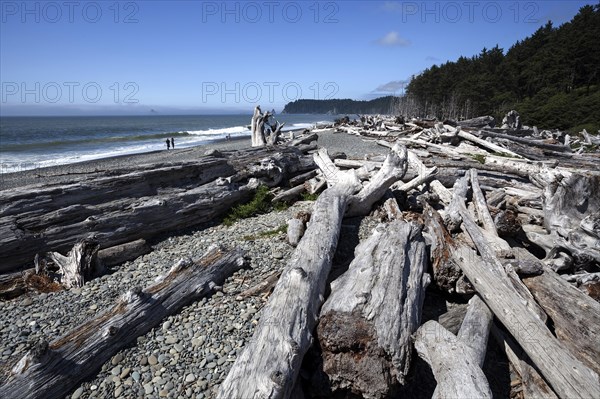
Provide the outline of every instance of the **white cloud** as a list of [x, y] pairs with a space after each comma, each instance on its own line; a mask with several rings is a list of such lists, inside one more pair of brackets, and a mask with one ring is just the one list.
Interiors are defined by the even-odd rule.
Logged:
[[391, 81], [382, 85], [378, 86], [374, 91], [375, 92], [383, 92], [394, 93], [403, 90], [407, 86], [408, 82], [407, 80], [399, 80], [395, 81]]
[[397, 31], [391, 31], [381, 38], [376, 41], [379, 45], [386, 46], [400, 46], [405, 47], [410, 45], [412, 43], [407, 39], [400, 37]]

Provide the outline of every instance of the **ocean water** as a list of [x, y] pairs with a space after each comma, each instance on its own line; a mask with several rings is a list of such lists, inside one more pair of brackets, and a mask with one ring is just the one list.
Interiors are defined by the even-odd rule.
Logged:
[[[159, 115], [135, 116], [53, 117], [0, 117], [0, 172], [5, 173], [127, 154], [141, 153], [166, 149], [165, 139], [174, 137], [176, 149], [205, 144], [215, 140], [225, 138], [229, 133], [232, 138], [251, 135], [247, 127], [250, 123], [251, 115], [238, 115], [169, 116]], [[286, 123], [283, 131], [310, 127], [318, 123], [328, 123], [333, 121], [334, 115], [293, 115], [283, 114], [274, 116], [278, 121]]]

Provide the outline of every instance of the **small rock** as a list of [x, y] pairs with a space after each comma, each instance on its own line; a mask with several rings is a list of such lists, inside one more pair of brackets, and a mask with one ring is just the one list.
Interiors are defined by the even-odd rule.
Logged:
[[33, 300], [32, 299], [28, 297], [29, 298], [25, 298], [21, 303], [22, 306], [30, 306], [33, 302]]
[[123, 355], [120, 353], [119, 353], [113, 357], [111, 362], [113, 366], [115, 366], [123, 360]]
[[156, 365], [158, 362], [158, 360], [154, 354], [151, 354], [147, 359], [148, 364], [152, 365]]
[[284, 255], [280, 252], [277, 251], [272, 253], [272, 257], [275, 259], [283, 259]]
[[71, 399], [76, 399], [80, 398], [83, 393], [83, 387], [80, 387], [76, 389], [71, 396]]
[[196, 378], [194, 374], [192, 373], [188, 374], [185, 378], [185, 382], [188, 383], [195, 381]]
[[127, 367], [128, 368], [123, 369], [120, 375], [118, 376], [122, 379], [126, 378], [129, 375], [131, 368]]
[[153, 385], [151, 383], [147, 383], [142, 387], [144, 387], [144, 391], [146, 395], [148, 395], [152, 394], [153, 390]]

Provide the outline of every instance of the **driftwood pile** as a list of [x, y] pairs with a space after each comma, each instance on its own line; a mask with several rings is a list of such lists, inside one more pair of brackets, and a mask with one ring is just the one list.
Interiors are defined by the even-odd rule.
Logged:
[[[433, 397], [493, 397], [483, 368], [490, 333], [504, 351], [520, 381], [512, 387], [515, 397], [600, 397], [600, 304], [598, 300], [600, 268], [600, 162], [596, 149], [598, 137], [586, 133], [576, 140], [582, 153], [571, 150], [575, 140], [562, 133], [525, 129], [513, 112], [498, 130], [488, 116], [461, 122], [411, 121], [395, 117], [369, 116], [337, 126], [337, 130], [368, 137], [389, 148], [389, 155], [353, 160], [317, 147], [315, 133], [287, 139], [287, 146], [268, 146], [226, 155], [216, 153], [191, 163], [118, 171], [112, 176], [93, 176], [83, 183], [5, 191], [0, 199], [3, 213], [0, 219], [0, 255], [6, 259], [3, 271], [29, 264], [35, 275], [55, 270], [64, 286], [75, 286], [101, 272], [103, 250], [179, 228], [199, 225], [223, 214], [230, 206], [249, 197], [260, 182], [271, 187], [276, 201], [291, 202], [303, 192], [319, 194], [311, 214], [288, 221], [288, 240], [296, 248], [286, 268], [243, 296], [274, 287], [252, 338], [238, 357], [218, 393], [219, 398], [265, 398], [355, 396], [378, 398], [400, 396], [405, 386], [421, 384], [414, 370], [419, 357], [428, 364], [437, 383]], [[53, 342], [41, 342], [0, 381], [0, 397], [63, 397], [119, 349], [192, 300], [218, 289], [224, 279], [243, 265], [242, 252], [214, 248], [199, 261], [184, 259], [155, 285], [124, 294], [115, 307]], [[356, 247], [354, 259], [342, 275], [327, 285], [344, 218], [370, 215], [379, 216], [381, 223]], [[468, 309], [456, 336], [442, 325], [442, 319], [422, 322], [423, 304], [433, 290], [451, 299], [468, 301]], [[257, 129], [268, 144], [282, 141], [279, 125], [268, 133], [264, 126]], [[251, 124], [256, 127], [269, 118], [258, 109]], [[312, 361], [303, 363], [310, 349]]]

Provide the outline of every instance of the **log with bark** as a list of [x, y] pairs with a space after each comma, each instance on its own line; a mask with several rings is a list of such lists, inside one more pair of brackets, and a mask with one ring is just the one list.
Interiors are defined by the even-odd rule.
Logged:
[[354, 259], [345, 273], [331, 284], [331, 294], [321, 310], [317, 331], [319, 343], [323, 354], [323, 370], [327, 375], [332, 390], [347, 390], [370, 398], [385, 397], [393, 392], [398, 383], [404, 384], [411, 362], [411, 336], [420, 325], [422, 304], [430, 278], [426, 272], [426, 257], [425, 244], [420, 232], [420, 226], [396, 219], [387, 225], [379, 225], [368, 239], [357, 245]]
[[64, 397], [79, 383], [97, 372], [101, 365], [139, 336], [144, 334], [159, 323], [165, 316], [178, 312], [183, 306], [212, 292], [215, 285], [219, 285], [231, 274], [242, 267], [244, 263], [241, 250], [226, 252], [217, 247], [211, 247], [204, 256], [195, 262], [189, 259], [182, 259], [164, 276], [156, 283], [143, 290], [139, 289], [130, 291], [124, 294], [111, 309], [77, 327], [63, 336], [51, 342], [41, 341], [19, 361], [12, 368], [9, 375], [4, 377], [0, 384], [0, 397], [17, 399], [46, 398]]

